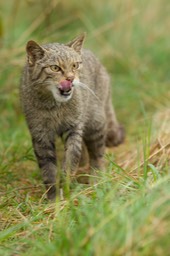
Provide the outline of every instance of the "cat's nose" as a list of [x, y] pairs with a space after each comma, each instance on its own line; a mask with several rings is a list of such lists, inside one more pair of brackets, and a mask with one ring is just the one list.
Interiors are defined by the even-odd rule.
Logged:
[[72, 76], [71, 74], [67, 76], [66, 79], [67, 80], [73, 82], [74, 78], [75, 78], [73, 74]]

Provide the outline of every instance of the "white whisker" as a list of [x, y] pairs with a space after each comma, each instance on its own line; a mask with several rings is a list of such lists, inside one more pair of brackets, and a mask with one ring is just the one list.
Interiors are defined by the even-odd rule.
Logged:
[[73, 85], [74, 83], [74, 86], [80, 87], [89, 91], [96, 99], [100, 101], [100, 99], [98, 97], [91, 88], [90, 88], [85, 84], [77, 80], [74, 80]]

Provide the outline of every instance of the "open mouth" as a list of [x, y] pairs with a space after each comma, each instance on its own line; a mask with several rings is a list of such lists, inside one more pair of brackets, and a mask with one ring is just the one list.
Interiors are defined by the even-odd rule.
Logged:
[[69, 88], [66, 90], [62, 90], [60, 87], [59, 90], [61, 95], [66, 97], [69, 96], [70, 96], [72, 89], [73, 88]]

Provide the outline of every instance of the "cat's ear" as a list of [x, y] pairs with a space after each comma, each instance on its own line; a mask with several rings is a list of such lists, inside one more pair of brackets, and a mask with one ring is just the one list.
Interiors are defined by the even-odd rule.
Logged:
[[28, 63], [32, 66], [33, 66], [36, 60], [40, 59], [44, 56], [45, 52], [45, 50], [39, 45], [34, 41], [31, 40], [30, 42], [29, 40], [26, 46], [26, 48], [28, 59]]
[[77, 52], [80, 54], [81, 52], [81, 48], [82, 50], [83, 43], [85, 39], [86, 34], [84, 33], [74, 39], [68, 43], [66, 45], [72, 48]]

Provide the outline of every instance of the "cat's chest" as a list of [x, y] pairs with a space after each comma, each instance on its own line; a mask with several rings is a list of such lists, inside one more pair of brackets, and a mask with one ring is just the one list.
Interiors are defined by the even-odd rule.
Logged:
[[63, 106], [58, 109], [53, 111], [49, 114], [48, 119], [51, 124], [50, 126], [54, 128], [56, 131], [58, 135], [60, 135], [69, 130], [77, 126], [82, 120], [82, 113], [79, 107], [66, 105], [67, 106]]

